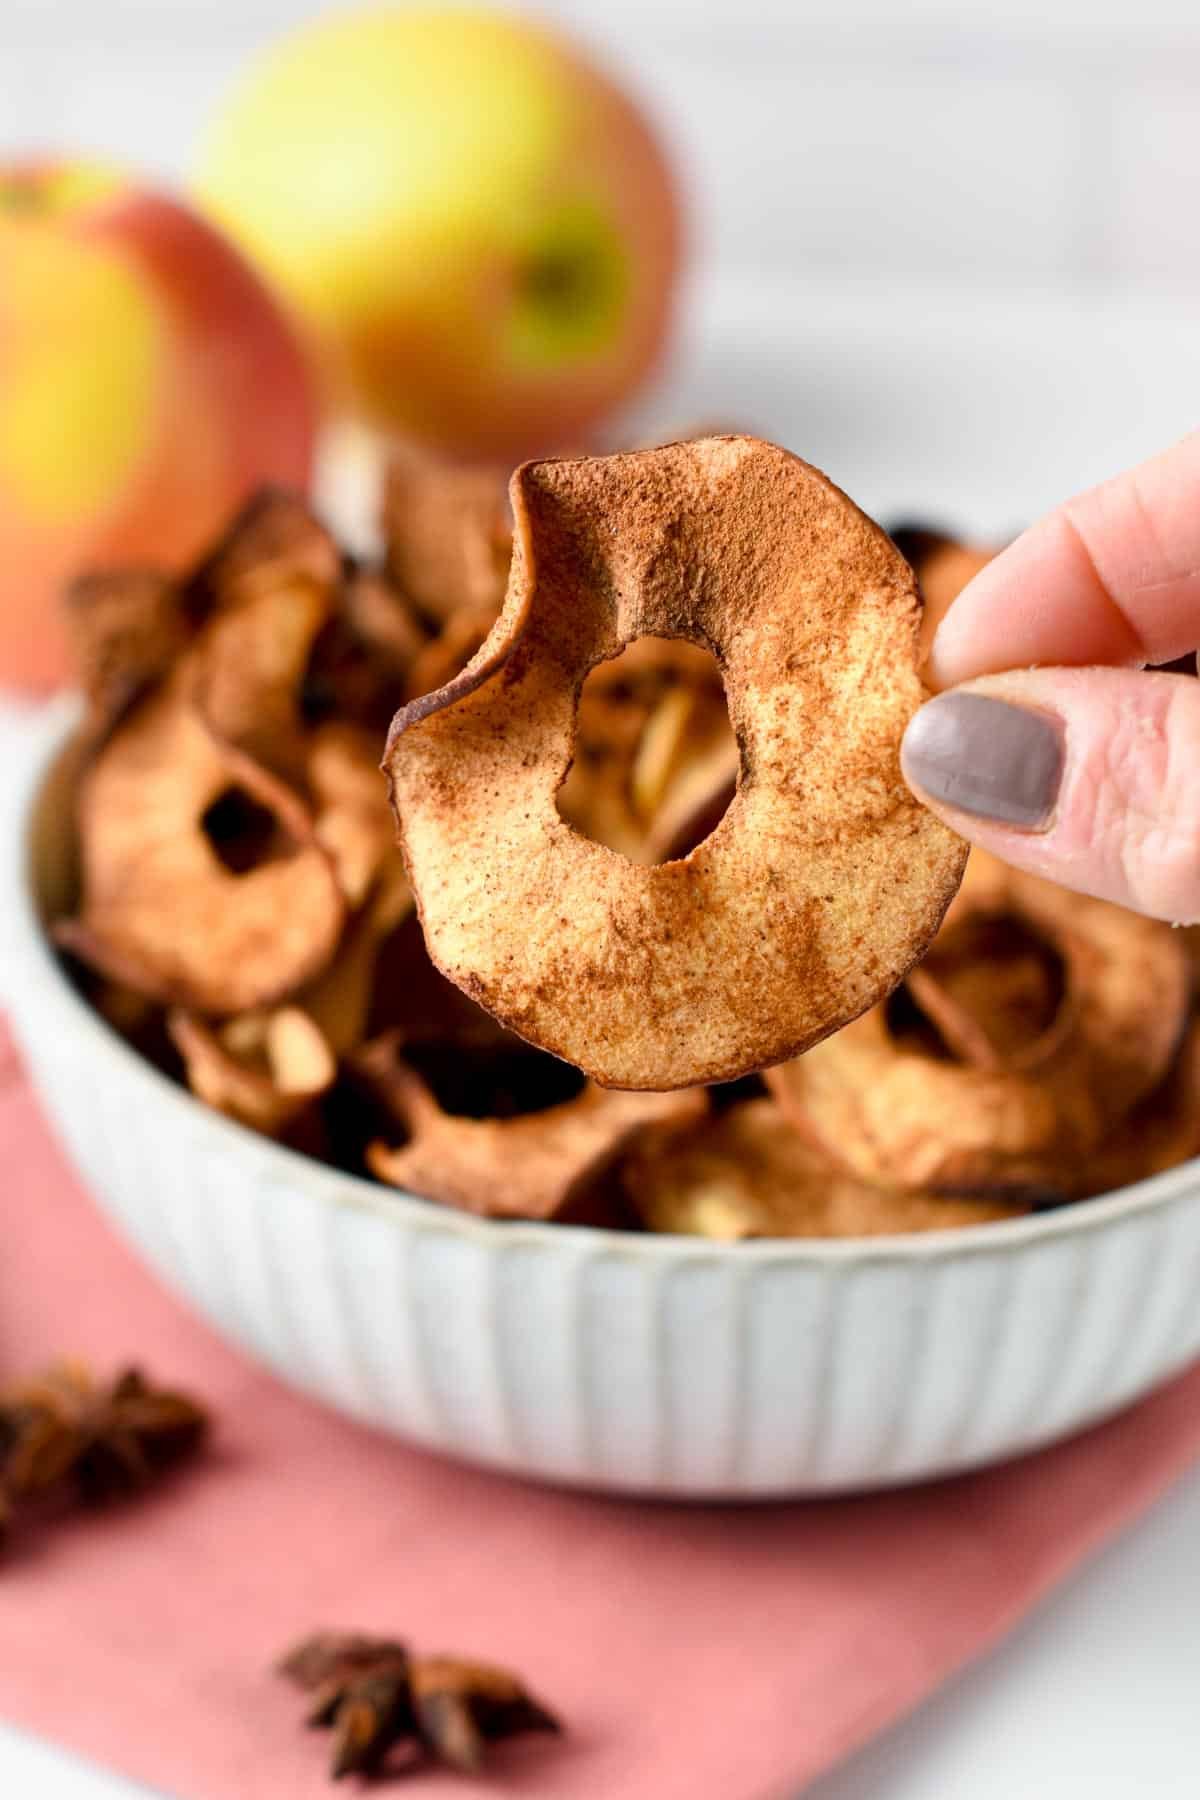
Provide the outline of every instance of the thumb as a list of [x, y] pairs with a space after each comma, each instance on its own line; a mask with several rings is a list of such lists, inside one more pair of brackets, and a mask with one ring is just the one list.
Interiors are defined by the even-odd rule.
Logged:
[[1185, 924], [1200, 920], [1200, 681], [1176, 675], [1090, 668], [1026, 670], [977, 679], [935, 697], [911, 719], [902, 748], [902, 769], [914, 792], [956, 831], [1017, 867], [1157, 918]]

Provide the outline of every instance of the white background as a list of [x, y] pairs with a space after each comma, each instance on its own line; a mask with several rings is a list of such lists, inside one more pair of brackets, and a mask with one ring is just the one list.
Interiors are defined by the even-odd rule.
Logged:
[[[984, 309], [1001, 333], [1009, 304], [1027, 339], [1032, 305], [1061, 323], [1065, 307], [1170, 308], [1176, 321], [1200, 301], [1200, 0], [957, 0], [735, 0], [559, 0], [539, 10], [583, 30], [613, 61], [625, 64], [677, 146], [690, 178], [699, 274], [787, 295], [802, 321], [807, 293], [846, 294], [920, 320], [926, 294], [931, 322]], [[1016, 1800], [1051, 1793], [1065, 1800], [1194, 1799], [1200, 1791], [1200, 1712], [1194, 1698], [1200, 1659], [1200, 1476], [1195, 1477], [992, 1658], [813, 1792], [822, 1800]], [[0, 150], [46, 146], [106, 153], [170, 178], [182, 175], [206, 113], [251, 48], [315, 9], [296, 0], [0, 0]], [[129, 1788], [0, 1728], [0, 1793], [38, 1800], [125, 1800]], [[1027, 488], [997, 475], [987, 526], [996, 529], [1043, 494], [1033, 456]], [[964, 507], [985, 463], [980, 438], [963, 486]]]

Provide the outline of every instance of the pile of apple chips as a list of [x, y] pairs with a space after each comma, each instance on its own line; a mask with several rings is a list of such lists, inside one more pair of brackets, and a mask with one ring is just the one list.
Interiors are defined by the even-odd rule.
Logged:
[[[503, 598], [511, 545], [504, 473], [403, 454], [389, 472], [382, 565], [367, 569], [345, 556], [298, 497], [264, 492], [182, 580], [139, 570], [83, 580], [68, 601], [86, 702], [75, 804], [80, 889], [52, 933], [88, 1001], [145, 1056], [229, 1119], [339, 1168], [475, 1214], [742, 1238], [873, 1234], [979, 1223], [1084, 1198], [1184, 1160], [1200, 1147], [1190, 969], [1182, 936], [1093, 901], [1086, 918], [1053, 891], [977, 862], [928, 958], [891, 1000], [796, 1063], [726, 1087], [658, 1094], [606, 1091], [503, 1028], [436, 971], [425, 950], [378, 765], [393, 712], [456, 674], [485, 640]], [[652, 863], [687, 855], [717, 824], [736, 788], [739, 764], [716, 663], [691, 644], [645, 638], [593, 672], [581, 695], [575, 760], [558, 795], [565, 824], [631, 859]]]

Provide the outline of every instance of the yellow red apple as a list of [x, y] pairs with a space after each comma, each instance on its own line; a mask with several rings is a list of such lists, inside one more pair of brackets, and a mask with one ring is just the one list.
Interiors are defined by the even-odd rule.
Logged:
[[344, 389], [373, 420], [459, 454], [504, 457], [572, 441], [631, 392], [653, 363], [667, 334], [680, 259], [680, 217], [675, 188], [662, 148], [632, 99], [572, 45], [536, 24], [487, 11], [390, 7], [331, 15], [283, 40], [252, 67], [215, 121], [201, 155], [194, 189], [201, 203], [247, 250], [331, 346]]
[[61, 587], [78, 571], [112, 562], [184, 564], [211, 538], [239, 500], [264, 479], [303, 485], [308, 480], [315, 427], [313, 383], [294, 329], [242, 256], [191, 210], [108, 169], [80, 163], [0, 164], [0, 684], [44, 691], [63, 679], [68, 665], [60, 607]]

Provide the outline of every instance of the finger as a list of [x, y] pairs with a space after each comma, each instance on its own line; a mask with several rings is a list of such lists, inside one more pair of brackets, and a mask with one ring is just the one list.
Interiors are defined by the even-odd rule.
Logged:
[[1200, 911], [1200, 683], [1170, 675], [1097, 668], [1082, 670], [1033, 670], [983, 678], [932, 699], [911, 721], [901, 750], [904, 774], [916, 793], [957, 832], [1015, 865], [1064, 885], [1172, 922], [1196, 922]]
[[949, 610], [934, 639], [929, 666], [931, 685], [944, 688], [988, 672], [1037, 665], [1128, 665], [1166, 662], [1200, 646], [1200, 431], [1158, 457], [1070, 501], [1014, 541], [965, 588]]

